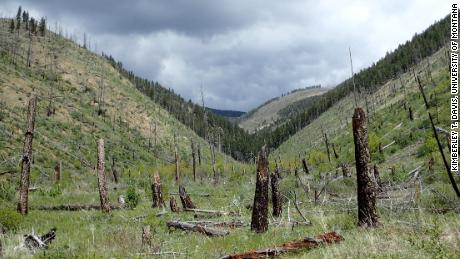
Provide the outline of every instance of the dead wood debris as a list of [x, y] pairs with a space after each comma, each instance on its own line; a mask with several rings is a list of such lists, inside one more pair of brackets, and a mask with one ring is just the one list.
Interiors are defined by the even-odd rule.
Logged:
[[317, 236], [313, 238], [308, 237], [302, 240], [285, 243], [281, 245], [259, 250], [254, 250], [240, 254], [228, 255], [221, 257], [221, 259], [234, 259], [253, 258], [257, 258], [274, 257], [279, 255], [283, 253], [305, 249], [309, 249], [317, 247], [321, 245], [331, 244], [339, 242], [345, 239], [340, 235], [335, 232], [329, 232]]
[[229, 231], [225, 230], [222, 230], [201, 225], [188, 223], [186, 222], [182, 222], [175, 220], [171, 221], [167, 221], [167, 226], [170, 228], [175, 228], [187, 231], [192, 231], [204, 234], [208, 236], [214, 237], [221, 236], [225, 236], [229, 234]]
[[33, 233], [31, 234], [24, 235], [24, 244], [28, 249], [33, 251], [39, 249], [47, 249], [52, 240], [54, 240], [56, 236], [56, 228], [54, 228], [42, 236], [38, 236]]

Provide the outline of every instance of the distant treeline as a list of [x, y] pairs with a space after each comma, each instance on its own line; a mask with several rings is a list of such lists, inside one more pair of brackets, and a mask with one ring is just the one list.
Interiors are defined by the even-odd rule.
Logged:
[[206, 111], [203, 107], [194, 103], [190, 100], [187, 101], [178, 94], [175, 93], [173, 89], [169, 89], [154, 81], [147, 80], [137, 76], [131, 71], [126, 70], [121, 62], [117, 62], [112, 56], [104, 54], [102, 54], [112, 65], [117, 70], [134, 84], [136, 88], [161, 106], [181, 122], [193, 130], [200, 136], [204, 138], [217, 147], [220, 147], [222, 151], [232, 155], [235, 159], [244, 160], [249, 159], [252, 155], [250, 154], [256, 150], [254, 146], [256, 142], [254, 137], [250, 135], [236, 124], [231, 122], [224, 117], [211, 112]]
[[207, 107], [206, 106], [206, 110], [207, 110], [216, 114], [219, 115], [230, 118], [236, 118], [241, 116], [246, 113], [245, 112], [230, 110], [223, 110], [215, 109]]
[[[221, 146], [223, 151], [238, 159], [247, 160], [253, 158], [262, 145], [266, 144], [269, 148], [275, 148], [311, 122], [337, 102], [353, 92], [353, 86], [351, 78], [346, 80], [333, 89], [305, 104], [297, 103], [295, 116], [280, 123], [252, 134], [248, 133], [223, 117], [211, 112], [207, 112], [203, 107], [186, 100], [172, 90], [164, 87], [157, 82], [152, 81], [138, 77], [131, 71], [126, 70], [120, 62], [115, 61], [113, 56], [102, 55], [123, 75], [127, 78], [143, 93], [167, 110], [180, 121], [192, 129], [200, 136], [217, 146]], [[405, 72], [424, 58], [433, 54], [449, 41], [449, 16], [432, 25], [422, 33], [414, 35], [412, 40], [398, 46], [395, 51], [386, 53], [385, 57], [355, 75], [355, 80], [358, 90], [358, 94], [365, 91], [369, 93], [377, 90], [379, 86]]]

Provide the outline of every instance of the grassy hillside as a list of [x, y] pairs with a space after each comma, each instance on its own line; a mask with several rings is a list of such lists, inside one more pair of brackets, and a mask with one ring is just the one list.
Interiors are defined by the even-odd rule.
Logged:
[[309, 88], [296, 91], [280, 97], [277, 97], [267, 102], [253, 110], [249, 112], [245, 115], [239, 120], [239, 126], [248, 131], [253, 132], [270, 126], [274, 124], [279, 120], [289, 116], [290, 114], [280, 112], [285, 109], [290, 105], [299, 101], [303, 101], [308, 102], [311, 97], [320, 95], [327, 91], [327, 89], [321, 88]]

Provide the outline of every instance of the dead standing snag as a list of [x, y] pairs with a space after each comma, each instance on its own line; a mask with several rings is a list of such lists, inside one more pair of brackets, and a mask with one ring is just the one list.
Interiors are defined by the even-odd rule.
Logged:
[[23, 150], [23, 155], [21, 163], [21, 173], [19, 195], [19, 199], [17, 208], [18, 212], [24, 215], [28, 213], [28, 195], [30, 176], [30, 169], [32, 161], [32, 144], [34, 133], [35, 120], [36, 100], [37, 100], [35, 96], [32, 96], [29, 101], [27, 119], [27, 127], [25, 135], [24, 145]]
[[106, 183], [105, 172], [104, 174], [105, 167], [105, 163], [104, 158], [105, 154], [104, 149], [104, 140], [99, 138], [98, 142], [98, 146], [97, 150], [98, 152], [97, 163], [98, 185], [100, 197], [101, 207], [102, 211], [106, 213], [110, 213], [111, 209], [108, 197], [108, 193]]
[[353, 134], [354, 138], [355, 154], [357, 177], [357, 188], [358, 210], [358, 225], [362, 226], [373, 227], [378, 225], [378, 218], [376, 210], [376, 186], [369, 169], [369, 164], [370, 156], [368, 146], [368, 136], [366, 115], [362, 108], [358, 107], [355, 110], [352, 120]]
[[258, 233], [262, 233], [268, 231], [268, 186], [269, 182], [268, 163], [265, 147], [265, 145], [259, 153], [259, 157], [257, 163], [256, 186], [252, 213], [251, 226], [251, 230], [252, 230]]

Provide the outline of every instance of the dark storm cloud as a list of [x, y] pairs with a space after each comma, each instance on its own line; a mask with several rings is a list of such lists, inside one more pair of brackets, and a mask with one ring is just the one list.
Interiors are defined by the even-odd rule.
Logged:
[[372, 63], [399, 44], [411, 38], [415, 32], [420, 32], [437, 19], [441, 18], [449, 12], [449, 6], [440, 4], [435, 1], [364, 1], [298, 1], [246, 1], [186, 0], [152, 1], [143, 0], [131, 1], [88, 0], [72, 1], [47, 0], [19, 2], [7, 0], [0, 4], [0, 12], [13, 14], [20, 3], [35, 14], [47, 16], [51, 22], [58, 21], [68, 30], [81, 36], [86, 31], [97, 45], [99, 50], [109, 53], [140, 75], [157, 81], [196, 102], [200, 102], [200, 85], [204, 85], [206, 105], [217, 108], [248, 110], [273, 97], [297, 88], [315, 84], [332, 86], [347, 78], [350, 74], [348, 56], [348, 46], [352, 48], [356, 72]]

